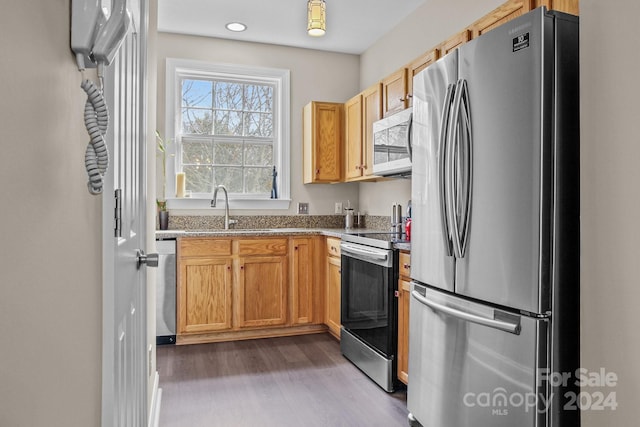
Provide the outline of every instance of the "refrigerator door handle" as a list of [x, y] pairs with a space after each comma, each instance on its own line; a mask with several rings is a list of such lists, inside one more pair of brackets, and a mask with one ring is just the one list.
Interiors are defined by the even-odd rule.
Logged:
[[464, 320], [517, 335], [520, 335], [521, 327], [518, 317], [518, 321], [499, 320], [499, 319], [485, 317], [441, 304], [427, 299], [418, 292], [414, 290], [411, 293], [412, 297], [416, 299], [419, 302], [435, 311], [440, 312]]
[[449, 124], [447, 148], [447, 158], [448, 162], [446, 179], [450, 209], [448, 211], [449, 219], [452, 229], [454, 254], [456, 258], [463, 258], [465, 254], [470, 211], [472, 152], [471, 132], [467, 84], [464, 79], [459, 79], [456, 84], [452, 115]]
[[444, 244], [447, 256], [453, 256], [451, 229], [449, 222], [449, 208], [450, 210], [446, 179], [447, 157], [447, 145], [449, 138], [448, 134], [452, 100], [453, 100], [455, 89], [455, 84], [448, 84], [440, 122], [439, 149], [439, 165], [438, 169], [439, 181], [439, 195], [441, 210], [441, 219], [444, 230], [443, 231]]
[[471, 207], [471, 201], [473, 177], [473, 145], [469, 97], [467, 84], [466, 80], [462, 80], [460, 89], [461, 93], [461, 118], [463, 130], [462, 138], [464, 143], [459, 151], [461, 157], [462, 181], [462, 204], [463, 210], [461, 214], [462, 223], [458, 234], [459, 240], [459, 252], [460, 258], [464, 257], [466, 252], [466, 246], [468, 238], [469, 222]]

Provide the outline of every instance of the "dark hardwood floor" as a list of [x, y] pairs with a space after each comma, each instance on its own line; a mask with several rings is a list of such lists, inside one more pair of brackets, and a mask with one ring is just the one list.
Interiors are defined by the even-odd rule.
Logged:
[[341, 355], [338, 342], [326, 334], [180, 346], [158, 346], [157, 351], [157, 364], [162, 392], [160, 427], [243, 427], [247, 426], [266, 427], [384, 427], [407, 426], [406, 391], [402, 390], [391, 394], [386, 393]]

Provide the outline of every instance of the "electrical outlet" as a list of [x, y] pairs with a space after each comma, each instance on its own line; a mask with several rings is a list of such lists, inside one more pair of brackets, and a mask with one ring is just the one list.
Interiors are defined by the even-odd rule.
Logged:
[[335, 208], [334, 213], [337, 214], [342, 214], [343, 212], [343, 206], [342, 202], [335, 202]]
[[299, 202], [298, 205], [298, 214], [309, 214], [309, 203], [307, 202]]

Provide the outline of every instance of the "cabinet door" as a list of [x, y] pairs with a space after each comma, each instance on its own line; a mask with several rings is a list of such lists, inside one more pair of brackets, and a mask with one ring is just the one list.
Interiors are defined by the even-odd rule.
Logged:
[[337, 103], [313, 102], [304, 107], [303, 114], [303, 170], [304, 183], [317, 183], [340, 182], [342, 178], [342, 151], [343, 147], [342, 140], [343, 126], [342, 122], [343, 106]]
[[555, 10], [575, 15], [579, 15], [579, 0], [532, 0], [533, 4], [530, 9], [533, 9], [542, 6], [546, 6], [548, 10]]
[[314, 262], [315, 252], [312, 238], [292, 238], [292, 248], [291, 300], [292, 324], [304, 324], [313, 323], [315, 315], [314, 310], [315, 281]]
[[461, 32], [451, 37], [440, 45], [439, 49], [442, 56], [446, 55], [471, 39], [471, 30], [466, 29]]
[[472, 33], [472, 37], [475, 38], [527, 12], [531, 10], [531, 0], [512, 0], [500, 6], [474, 23], [470, 28]]
[[345, 137], [345, 179], [348, 180], [360, 178], [363, 172], [362, 130], [362, 95], [358, 94], [345, 103], [345, 124], [346, 128]]
[[408, 381], [409, 329], [409, 314], [410, 292], [410, 282], [406, 280], [400, 279], [398, 285], [398, 329], [397, 358], [398, 356], [397, 371], [398, 379], [408, 385]]
[[287, 320], [286, 288], [287, 256], [270, 256], [268, 257], [248, 257], [238, 259], [234, 270], [236, 274], [237, 296], [235, 307], [238, 326], [244, 328], [278, 325], [284, 325]]
[[195, 258], [193, 259], [183, 259], [179, 261], [178, 293], [179, 297], [177, 301], [178, 317], [178, 334], [217, 331], [231, 329], [232, 325], [232, 289], [231, 258]]
[[340, 329], [341, 325], [340, 314], [341, 288], [341, 263], [340, 258], [332, 257], [327, 257], [327, 277], [326, 300], [326, 317], [325, 322], [329, 328], [330, 333], [339, 339], [340, 337]]
[[382, 86], [380, 82], [363, 91], [362, 96], [362, 116], [363, 120], [362, 141], [362, 155], [363, 161], [362, 174], [364, 177], [373, 176], [373, 123], [382, 118], [382, 98], [381, 100]]
[[413, 79], [416, 75], [434, 62], [439, 58], [439, 49], [433, 49], [426, 53], [409, 64], [408, 68], [407, 97], [410, 106], [412, 105], [413, 91]]
[[407, 100], [406, 96], [407, 92], [407, 68], [402, 68], [384, 79], [382, 83], [383, 116], [387, 116], [407, 108]]

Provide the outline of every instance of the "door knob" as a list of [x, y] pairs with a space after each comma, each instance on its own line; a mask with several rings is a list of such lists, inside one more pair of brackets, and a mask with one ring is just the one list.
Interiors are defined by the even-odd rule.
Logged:
[[137, 252], [137, 268], [139, 269], [142, 264], [146, 264], [149, 267], [158, 267], [159, 263], [159, 257], [157, 253], [145, 254], [144, 250], [140, 249]]

